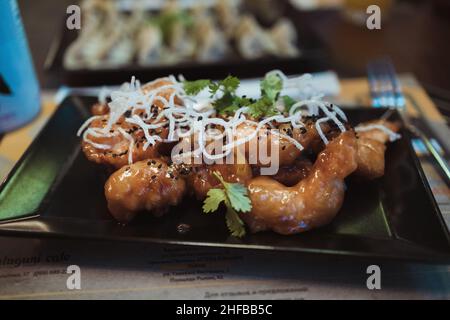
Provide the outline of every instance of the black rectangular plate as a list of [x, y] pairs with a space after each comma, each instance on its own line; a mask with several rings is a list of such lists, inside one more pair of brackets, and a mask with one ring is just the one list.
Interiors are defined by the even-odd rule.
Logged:
[[[80, 150], [80, 141], [75, 132], [89, 115], [89, 106], [95, 101], [91, 98], [72, 96], [65, 100], [1, 186], [0, 193], [0, 234], [9, 234], [104, 239], [123, 241], [144, 241], [157, 243], [308, 252], [434, 261], [450, 261], [449, 235], [419, 163], [411, 147], [408, 132], [403, 130], [401, 139], [389, 145], [386, 155], [386, 172], [383, 178], [370, 182], [360, 182], [350, 178], [347, 182], [348, 189], [343, 207], [335, 219], [330, 225], [298, 235], [284, 236], [269, 232], [250, 234], [241, 239], [231, 237], [225, 225], [223, 213], [203, 214], [200, 203], [192, 199], [187, 199], [162, 218], [155, 218], [150, 215], [142, 214], [128, 226], [119, 226], [108, 213], [102, 187], [109, 174], [103, 167], [87, 161]], [[348, 117], [355, 123], [377, 118], [386, 111], [382, 109], [361, 108], [346, 110]], [[190, 232], [180, 234], [177, 227], [182, 223], [190, 225]]]
[[172, 65], [164, 65], [142, 66], [133, 63], [115, 68], [70, 70], [65, 68], [63, 64], [63, 56], [67, 48], [77, 37], [77, 30], [68, 30], [65, 26], [65, 19], [60, 33], [56, 35], [46, 60], [45, 66], [46, 70], [63, 79], [65, 83], [74, 86], [87, 86], [117, 84], [134, 76], [138, 79], [152, 79], [170, 74], [182, 74], [188, 79], [209, 78], [216, 79], [223, 78], [230, 74], [243, 78], [260, 77], [270, 70], [277, 69], [293, 74], [324, 71], [330, 68], [325, 46], [318, 36], [303, 20], [299, 14], [287, 4], [284, 15], [293, 21], [298, 35], [298, 46], [301, 51], [301, 56], [290, 58], [285, 58], [270, 56], [252, 60], [244, 59], [234, 52], [220, 60], [213, 62], [205, 62], [187, 61]]

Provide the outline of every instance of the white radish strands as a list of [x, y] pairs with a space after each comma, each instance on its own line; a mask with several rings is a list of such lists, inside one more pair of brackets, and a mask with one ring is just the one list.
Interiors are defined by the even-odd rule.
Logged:
[[382, 131], [388, 135], [389, 137], [390, 142], [392, 142], [402, 137], [401, 136], [401, 135], [397, 133], [394, 132], [385, 126], [380, 124], [371, 124], [367, 125], [362, 125], [355, 127], [355, 131], [358, 132], [363, 132], [372, 130], [377, 129]]
[[[195, 96], [188, 96], [183, 89], [183, 83], [172, 76], [164, 78], [158, 79], [141, 86], [138, 80], [132, 77], [131, 82], [123, 84], [120, 89], [111, 92], [111, 100], [108, 104], [110, 112], [106, 125], [102, 128], [89, 127], [93, 121], [102, 117], [94, 116], [86, 120], [76, 134], [82, 135], [83, 140], [98, 149], [106, 150], [112, 147], [94, 142], [88, 137], [109, 137], [120, 134], [129, 141], [128, 159], [129, 163], [133, 162], [132, 152], [135, 142], [132, 135], [118, 125], [117, 132], [110, 133], [112, 126], [117, 123], [127, 111], [130, 116], [125, 117], [125, 122], [135, 125], [144, 131], [146, 141], [143, 146], [144, 150], [158, 142], [169, 142], [178, 141], [182, 138], [192, 137], [199, 149], [178, 155], [182, 157], [192, 154], [201, 154], [209, 160], [216, 160], [228, 156], [232, 150], [256, 137], [260, 130], [270, 130], [277, 123], [289, 123], [295, 128], [305, 127], [302, 118], [306, 116], [319, 116], [321, 111], [325, 116], [316, 121], [316, 127], [322, 140], [329, 143], [319, 124], [326, 121], [333, 121], [340, 130], [344, 133], [345, 127], [340, 120], [347, 121], [344, 112], [336, 106], [328, 104], [322, 101], [320, 95], [295, 103], [290, 109], [289, 114], [279, 114], [263, 119], [258, 122], [247, 119], [246, 114], [248, 107], [240, 107], [233, 116], [226, 118], [217, 117], [216, 112], [213, 108], [203, 108], [212, 105], [213, 98], [209, 101], [197, 100]], [[279, 69], [270, 72], [282, 78], [283, 88], [302, 87], [310, 79], [310, 75], [293, 78], [287, 78]], [[255, 130], [243, 138], [236, 139], [237, 127], [244, 123], [250, 123], [255, 126]], [[217, 154], [210, 154], [207, 149], [207, 141], [216, 141], [220, 139], [226, 139], [221, 151], [216, 149]], [[302, 151], [303, 147], [298, 141], [287, 135], [276, 131], [276, 135], [289, 141]], [[155, 129], [168, 128], [168, 134], [167, 139], [163, 139], [159, 134], [155, 134]], [[153, 89], [148, 89], [161, 80], [166, 80], [172, 82]], [[158, 115], [154, 110], [156, 101], [163, 105], [162, 109], [158, 108]], [[209, 129], [218, 127], [221, 133], [211, 134]], [[173, 91], [167, 99], [160, 94], [169, 90]], [[101, 98], [105, 102], [104, 91]]]

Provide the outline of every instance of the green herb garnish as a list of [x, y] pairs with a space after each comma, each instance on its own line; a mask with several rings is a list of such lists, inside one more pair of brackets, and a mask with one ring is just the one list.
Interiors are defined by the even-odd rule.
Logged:
[[260, 81], [261, 95], [262, 97], [266, 97], [272, 101], [274, 102], [277, 100], [280, 93], [282, 89], [283, 85], [282, 79], [277, 75], [272, 73], [273, 74], [267, 74], [261, 82]]
[[283, 85], [282, 79], [278, 75], [274, 74], [267, 74], [264, 78], [260, 83], [261, 93], [261, 98], [255, 102], [249, 105], [249, 109], [248, 113], [254, 118], [258, 118], [270, 116], [278, 114], [279, 112], [276, 108], [276, 102], [282, 89]]
[[214, 170], [213, 174], [220, 182], [223, 188], [214, 188], [209, 190], [203, 205], [203, 211], [206, 213], [217, 211], [221, 203], [224, 202], [227, 209], [225, 217], [227, 226], [233, 236], [240, 237], [245, 236], [245, 229], [243, 221], [239, 217], [238, 212], [249, 212], [251, 209], [251, 203], [248, 195], [248, 191], [246, 187], [238, 183], [229, 183], [225, 181], [220, 173]]
[[290, 108], [298, 101], [295, 101], [292, 97], [286, 95], [282, 96], [282, 97], [285, 109], [284, 111], [287, 112], [289, 112]]
[[187, 95], [196, 95], [211, 84], [211, 81], [207, 79], [199, 79], [201, 80], [189, 81], [184, 81], [183, 84], [184, 89]]
[[[276, 107], [276, 103], [280, 96], [281, 91], [283, 87], [283, 80], [277, 75], [272, 73], [267, 75], [260, 81], [261, 97], [257, 100], [252, 100], [245, 97], [240, 97], [236, 95], [236, 91], [240, 84], [240, 80], [233, 76], [229, 76], [222, 80], [215, 82], [205, 79], [193, 81], [187, 81], [183, 82], [185, 91], [189, 95], [196, 95], [204, 89], [208, 88], [210, 93], [210, 97], [214, 99], [212, 104], [217, 113], [222, 115], [225, 114], [233, 115], [240, 107], [248, 107], [247, 113], [254, 118], [260, 118], [272, 116], [280, 113]], [[296, 102], [290, 96], [282, 96], [285, 107], [285, 111], [289, 111], [290, 107]], [[215, 98], [218, 94], [220, 96]]]
[[254, 118], [258, 118], [270, 116], [278, 114], [280, 112], [275, 108], [275, 104], [272, 100], [265, 96], [263, 96], [258, 100], [250, 105], [249, 106], [248, 114]]

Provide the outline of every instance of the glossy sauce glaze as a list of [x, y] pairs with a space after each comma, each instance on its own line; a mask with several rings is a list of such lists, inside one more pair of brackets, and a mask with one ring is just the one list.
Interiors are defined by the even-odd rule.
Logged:
[[240, 214], [242, 218], [253, 232], [265, 230], [271, 230], [283, 234], [292, 234], [305, 231], [329, 223], [335, 216], [343, 203], [345, 188], [344, 179], [357, 169], [356, 157], [356, 138], [353, 132], [348, 131], [341, 134], [327, 145], [324, 151], [319, 154], [309, 175], [291, 188], [285, 186], [270, 177], [261, 176], [252, 180], [248, 186], [249, 193], [252, 204], [252, 212]]
[[184, 179], [180, 178], [180, 174], [172, 166], [168, 166], [165, 162], [160, 159], [147, 159], [149, 160], [139, 161], [131, 165], [125, 166], [113, 173], [107, 181], [105, 185], [105, 195], [108, 203], [108, 207], [115, 219], [121, 222], [126, 222], [130, 220], [140, 211], [145, 210], [150, 211], [156, 216], [160, 216], [166, 212], [170, 206], [175, 206], [181, 201], [186, 191], [186, 183]]

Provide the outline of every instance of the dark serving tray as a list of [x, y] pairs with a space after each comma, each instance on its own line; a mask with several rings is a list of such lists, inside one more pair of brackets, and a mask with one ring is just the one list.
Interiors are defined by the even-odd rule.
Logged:
[[61, 32], [56, 35], [48, 54], [44, 67], [49, 72], [59, 77], [67, 84], [73, 86], [83, 86], [106, 85], [121, 83], [126, 79], [130, 79], [134, 76], [144, 82], [149, 79], [153, 79], [171, 74], [175, 75], [182, 74], [188, 79], [209, 78], [216, 79], [223, 78], [230, 74], [242, 78], [260, 77], [270, 70], [279, 69], [290, 74], [298, 74], [323, 71], [330, 68], [327, 52], [324, 44], [313, 30], [301, 19], [301, 15], [297, 14], [288, 5], [285, 16], [293, 21], [298, 35], [298, 46], [301, 51], [300, 57], [286, 58], [268, 56], [252, 60], [244, 59], [233, 51], [223, 59], [213, 62], [204, 62], [188, 61], [170, 65], [161, 65], [143, 66], [133, 63], [115, 68], [87, 69], [68, 70], [63, 66], [63, 56], [68, 46], [77, 38], [78, 34], [76, 30], [68, 30], [65, 26], [65, 21], [61, 28]]
[[[330, 225], [298, 235], [284, 236], [269, 232], [250, 234], [241, 239], [231, 237], [225, 225], [223, 213], [203, 214], [199, 202], [189, 198], [162, 218], [155, 218], [150, 215], [142, 214], [128, 226], [119, 226], [108, 213], [102, 187], [109, 174], [103, 167], [87, 161], [80, 150], [80, 141], [75, 132], [89, 115], [88, 107], [95, 101], [91, 98], [71, 96], [64, 101], [0, 187], [0, 234], [12, 234], [26, 236], [47, 236], [104, 239], [122, 241], [143, 241], [170, 244], [246, 248], [250, 249], [277, 250], [436, 261], [450, 261], [449, 234], [435, 202], [419, 162], [411, 148], [409, 134], [403, 130], [401, 139], [389, 145], [386, 155], [386, 173], [383, 178], [370, 182], [360, 182], [350, 177], [343, 207], [335, 219]], [[379, 117], [386, 110], [361, 108], [348, 110], [347, 115], [355, 123]], [[178, 227], [181, 223], [191, 225], [190, 231], [181, 234]]]

